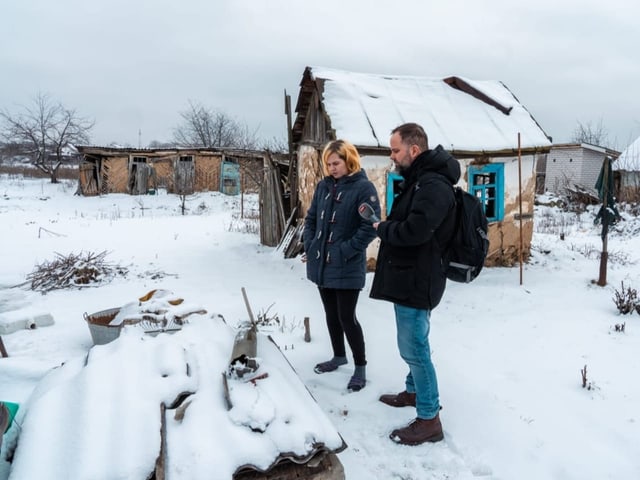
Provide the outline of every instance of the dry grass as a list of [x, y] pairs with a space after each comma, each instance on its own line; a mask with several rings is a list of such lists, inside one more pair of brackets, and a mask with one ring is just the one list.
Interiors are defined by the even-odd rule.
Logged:
[[[26, 178], [50, 178], [50, 175], [30, 165], [6, 165], [0, 164], [0, 174], [6, 174], [10, 176], [22, 176]], [[67, 167], [63, 166], [58, 169], [57, 176], [58, 180], [78, 180], [78, 171], [77, 167]]]

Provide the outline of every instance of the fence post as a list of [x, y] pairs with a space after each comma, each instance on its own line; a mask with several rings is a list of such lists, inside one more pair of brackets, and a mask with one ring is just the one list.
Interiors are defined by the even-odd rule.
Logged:
[[311, 341], [310, 330], [310, 326], [309, 317], [304, 317], [304, 328], [305, 332], [304, 337], [304, 341], [308, 343]]

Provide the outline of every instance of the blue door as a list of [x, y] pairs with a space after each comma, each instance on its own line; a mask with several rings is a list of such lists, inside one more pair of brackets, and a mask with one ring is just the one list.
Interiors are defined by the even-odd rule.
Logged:
[[225, 160], [221, 163], [220, 186], [220, 191], [228, 195], [238, 195], [240, 192], [240, 165], [235, 162]]

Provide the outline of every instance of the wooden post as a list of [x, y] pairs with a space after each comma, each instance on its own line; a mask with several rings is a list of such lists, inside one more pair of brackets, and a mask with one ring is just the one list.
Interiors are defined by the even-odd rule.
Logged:
[[161, 417], [160, 428], [160, 449], [158, 457], [156, 459], [154, 472], [156, 474], [152, 477], [156, 480], [165, 480], [165, 467], [166, 463], [165, 459], [167, 454], [167, 444], [166, 421], [166, 406], [163, 401], [160, 406], [160, 413]]
[[252, 325], [255, 325], [256, 323], [252, 310], [250, 306], [246, 292], [244, 287], [241, 287], [241, 290], [246, 308]]
[[10, 416], [8, 408], [6, 407], [4, 403], [0, 402], [0, 449], [2, 446], [2, 442], [3, 436], [5, 431], [9, 425], [9, 416]]
[[8, 358], [9, 355], [8, 354], [5, 347], [1, 335], [0, 337], [0, 354], [2, 358]]
[[291, 105], [291, 97], [287, 93], [285, 88], [284, 94], [287, 135], [289, 164], [287, 175], [287, 182], [290, 194], [289, 203], [289, 211], [291, 211], [298, 206], [298, 194], [297, 190], [298, 186], [297, 175], [297, 156], [293, 150], [292, 114]]
[[519, 258], [520, 280], [520, 285], [524, 284], [523, 283], [523, 250], [524, 246], [523, 241], [523, 234], [522, 191], [522, 176], [521, 169], [522, 171], [521, 152], [521, 135], [518, 131], [518, 169], [519, 191], [518, 197], [519, 199], [519, 227], [520, 239]]
[[241, 213], [240, 217], [244, 220], [244, 198], [245, 182], [244, 167], [240, 167], [240, 182], [241, 184], [240, 189], [241, 209]]
[[[602, 240], [603, 246], [600, 260], [599, 277], [597, 284], [599, 286], [605, 286], [607, 282], [607, 273], [608, 253], [607, 249], [608, 231], [608, 225], [606, 226], [607, 230]], [[604, 163], [603, 180], [603, 214], [602, 221], [603, 223], [609, 221], [606, 219], [608, 204], [608, 189], [609, 163], [607, 158], [605, 157]]]
[[304, 328], [305, 332], [304, 337], [304, 341], [308, 343], [311, 341], [309, 317], [304, 317]]

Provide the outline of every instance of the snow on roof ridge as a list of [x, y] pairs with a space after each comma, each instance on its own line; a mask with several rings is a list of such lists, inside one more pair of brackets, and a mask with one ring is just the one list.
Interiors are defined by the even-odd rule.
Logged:
[[639, 137], [631, 143], [620, 155], [614, 165], [614, 170], [640, 171], [640, 137]]
[[352, 72], [327, 67], [307, 66], [304, 73], [312, 80], [323, 80], [322, 93], [325, 110], [330, 119], [332, 129], [342, 138], [348, 138], [358, 146], [380, 147], [382, 141], [396, 125], [411, 121], [422, 124], [428, 132], [431, 144], [441, 144], [451, 150], [478, 151], [499, 151], [512, 150], [518, 147], [518, 134], [521, 134], [522, 148], [551, 147], [551, 141], [529, 112], [502, 82], [493, 80], [471, 80], [458, 76], [440, 78], [403, 75], [386, 75]]

